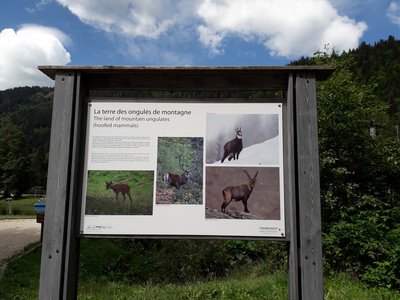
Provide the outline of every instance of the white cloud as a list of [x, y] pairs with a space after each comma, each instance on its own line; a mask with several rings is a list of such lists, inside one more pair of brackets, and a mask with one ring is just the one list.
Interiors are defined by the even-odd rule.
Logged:
[[62, 5], [66, 7], [83, 22], [101, 30], [107, 31], [134, 37], [140, 36], [150, 38], [157, 38], [163, 33], [169, 30], [175, 24], [183, 22], [193, 9], [197, 1], [156, 0], [121, 0], [117, 1], [101, 0], [94, 1], [68, 0], [56, 0]]
[[[224, 54], [224, 42], [228, 37], [242, 38], [245, 42], [262, 43], [272, 55], [288, 57], [294, 57], [302, 55], [310, 55], [327, 44], [339, 51], [357, 47], [359, 40], [367, 27], [366, 22], [358, 22], [344, 15], [339, 14], [337, 9], [327, 0], [199, 0], [186, 1], [182, 0], [120, 0], [116, 1], [102, 0], [56, 0], [62, 5], [66, 7], [83, 22], [100, 30], [122, 37], [128, 41], [124, 45], [129, 45], [131, 53], [143, 53], [139, 44], [144, 42], [147, 46], [154, 40], [154, 48], [161, 45], [159, 41], [165, 38], [179, 40], [174, 50], [182, 44], [182, 39], [189, 43], [197, 40], [214, 55]], [[348, 7], [350, 1], [344, 0], [330, 0], [338, 7]], [[170, 47], [167, 51], [171, 56], [172, 52]]]
[[33, 8], [26, 8], [27, 11], [31, 13], [36, 13], [34, 12], [38, 11], [42, 10], [44, 6], [45, 6], [51, 2], [53, 1], [51, 0], [40, 0], [40, 1], [35, 3]]
[[48, 86], [53, 83], [48, 78], [37, 69], [37, 65], [64, 65], [70, 62], [70, 55], [63, 46], [69, 43], [68, 37], [59, 30], [52, 28], [34, 25], [25, 25], [16, 31], [10, 28], [3, 29], [0, 33], [0, 90], [6, 89], [19, 86], [31, 86], [35, 85]]
[[339, 51], [357, 47], [360, 38], [368, 26], [363, 22], [357, 22], [344, 16], [340, 16], [335, 8], [326, 0], [305, 0], [301, 1], [295, 0], [278, 1], [268, 0], [254, 0], [250, 2], [246, 0], [204, 0], [197, 13], [204, 23], [199, 29], [200, 39], [204, 45], [210, 47], [212, 52], [218, 52], [223, 38], [231, 36], [237, 36], [247, 39], [252, 39], [264, 43], [272, 55], [289, 56], [309, 55], [322, 48], [325, 44], [329, 44]]
[[393, 23], [400, 26], [400, 2], [391, 2], [389, 5], [387, 12], [387, 15], [391, 21]]

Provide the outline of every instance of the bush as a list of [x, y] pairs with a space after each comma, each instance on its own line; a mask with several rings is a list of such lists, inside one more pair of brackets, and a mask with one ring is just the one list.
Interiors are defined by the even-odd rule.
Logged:
[[[327, 270], [350, 272], [372, 284], [400, 288], [398, 283], [399, 273], [398, 249], [400, 246], [400, 240], [392, 235], [399, 228], [400, 200], [400, 144], [388, 121], [385, 105], [374, 96], [371, 85], [358, 83], [348, 68], [352, 63], [351, 56], [340, 60], [331, 59], [336, 64], [337, 70], [329, 80], [320, 84], [318, 92], [319, 125], [321, 169], [321, 189], [323, 240], [323, 249]], [[370, 127], [379, 127], [380, 134], [371, 138], [369, 132]]]
[[81, 247], [80, 275], [87, 279], [93, 277], [101, 281], [122, 281], [132, 283], [183, 283], [226, 276], [231, 270], [265, 260], [265, 266], [273, 272], [284, 267], [287, 261], [285, 247], [285, 243], [257, 241], [189, 240], [99, 240], [83, 239]]

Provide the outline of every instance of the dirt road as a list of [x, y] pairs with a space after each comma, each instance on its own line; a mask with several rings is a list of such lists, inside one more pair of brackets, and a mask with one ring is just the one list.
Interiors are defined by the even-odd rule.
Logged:
[[22, 250], [25, 246], [29, 244], [40, 240], [40, 224], [36, 223], [36, 219], [8, 219], [6, 220], [0, 220], [0, 264], [3, 259], [10, 257], [16, 254]]

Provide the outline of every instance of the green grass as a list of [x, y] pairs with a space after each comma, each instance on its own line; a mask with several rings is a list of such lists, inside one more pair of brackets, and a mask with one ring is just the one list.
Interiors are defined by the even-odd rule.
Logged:
[[223, 280], [216, 280], [183, 285], [170, 284], [162, 285], [126, 285], [119, 283], [100, 284], [94, 281], [88, 281], [81, 284], [80, 287], [79, 299], [163, 299], [169, 299], [173, 300], [178, 299], [287, 299], [287, 282], [286, 275], [282, 272], [276, 274], [258, 277], [247, 276], [243, 278], [243, 276], [234, 276], [231, 278]]
[[[80, 279], [78, 299], [183, 299], [287, 299], [287, 274], [282, 271], [272, 274], [268, 274], [265, 267], [260, 264], [249, 268], [235, 271], [227, 278], [184, 284], [167, 284], [163, 285], [147, 284], [129, 284], [122, 281], [114, 282], [108, 282], [100, 279], [94, 274]], [[10, 262], [4, 277], [0, 282], [0, 299], [38, 299], [40, 264], [40, 248], [22, 258]], [[383, 288], [371, 288], [343, 274], [339, 274], [325, 279], [325, 300], [400, 300], [400, 294]]]
[[3, 278], [0, 281], [0, 300], [17, 299], [38, 299], [39, 282], [40, 272], [40, 267], [41, 247], [38, 247], [24, 257], [14, 260], [8, 261], [8, 266]]
[[341, 273], [334, 276], [329, 277], [325, 279], [325, 287], [324, 291], [325, 296], [324, 299], [327, 300], [351, 299], [352, 300], [396, 300], [400, 299], [400, 293], [395, 291], [382, 288], [378, 288], [370, 287], [360, 282], [351, 279], [347, 274]]
[[6, 201], [7, 200], [0, 200], [0, 219], [25, 218], [33, 218], [37, 215], [34, 208], [34, 204], [40, 201], [42, 198], [22, 198], [22, 199]]

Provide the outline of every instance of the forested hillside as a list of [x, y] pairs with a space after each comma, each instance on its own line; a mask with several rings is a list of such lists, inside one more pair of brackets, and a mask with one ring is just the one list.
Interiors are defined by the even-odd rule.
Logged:
[[[328, 52], [330, 60], [346, 62], [347, 68], [354, 75], [353, 80], [355, 80], [360, 84], [369, 85], [371, 94], [378, 103], [383, 103], [387, 105], [387, 112], [393, 125], [400, 125], [400, 41], [395, 39], [392, 35], [385, 40], [380, 40], [372, 45], [362, 42], [358, 48], [340, 54], [336, 53], [334, 49], [330, 49], [328, 44], [326, 51]], [[304, 57], [291, 63], [291, 65], [310, 65], [318, 63], [314, 57]], [[315, 56], [321, 56], [324, 52], [317, 52]]]
[[46, 187], [46, 180], [48, 153], [50, 133], [52, 104], [53, 92], [51, 88], [31, 87], [25, 87], [6, 90], [0, 92], [0, 189], [6, 189], [10, 192], [25, 192], [34, 191], [40, 192]]

